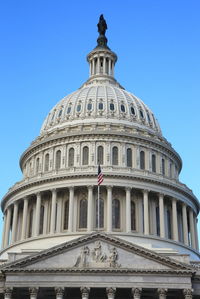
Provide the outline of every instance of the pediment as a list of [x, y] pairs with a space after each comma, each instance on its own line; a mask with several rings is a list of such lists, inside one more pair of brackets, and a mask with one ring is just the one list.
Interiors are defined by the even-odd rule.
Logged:
[[3, 270], [13, 271], [11, 270], [37, 271], [51, 271], [63, 270], [76, 272], [81, 271], [96, 270], [101, 271], [108, 269], [119, 270], [120, 272], [124, 270], [129, 271], [145, 271], [149, 270], [153, 271], [184, 270], [191, 270], [185, 264], [179, 263], [171, 259], [162, 256], [151, 251], [118, 238], [102, 233], [94, 233], [68, 242], [41, 252], [33, 256], [28, 257], [6, 265]]

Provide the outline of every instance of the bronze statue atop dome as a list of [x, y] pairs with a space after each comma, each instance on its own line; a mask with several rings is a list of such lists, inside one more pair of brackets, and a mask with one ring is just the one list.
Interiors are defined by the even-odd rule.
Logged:
[[99, 23], [97, 25], [99, 34], [102, 35], [106, 36], [105, 35], [105, 33], [107, 29], [107, 24], [103, 16], [103, 14], [101, 14], [99, 19]]

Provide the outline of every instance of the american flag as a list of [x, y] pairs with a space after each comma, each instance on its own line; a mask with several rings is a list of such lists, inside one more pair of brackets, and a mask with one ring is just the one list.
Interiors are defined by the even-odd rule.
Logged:
[[98, 185], [102, 185], [101, 184], [103, 181], [103, 173], [102, 173], [100, 165], [98, 167]]

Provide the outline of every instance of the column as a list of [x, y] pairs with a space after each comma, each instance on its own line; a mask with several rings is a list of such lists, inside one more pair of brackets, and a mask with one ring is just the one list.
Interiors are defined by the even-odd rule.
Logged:
[[100, 72], [100, 57], [98, 57], [97, 60], [97, 67], [96, 74], [99, 74]]
[[7, 209], [6, 225], [5, 238], [4, 247], [7, 247], [9, 244], [9, 235], [10, 231], [11, 215], [11, 208], [10, 205]]
[[184, 299], [192, 299], [193, 295], [192, 297], [193, 289], [184, 289], [183, 291]]
[[198, 220], [196, 215], [194, 215], [194, 224], [195, 236], [196, 250], [199, 251], [199, 247], [198, 234], [197, 222]]
[[147, 235], [149, 234], [149, 213], [148, 198], [148, 192], [147, 190], [143, 190], [143, 196], [144, 212], [144, 234]]
[[126, 188], [126, 230], [127, 234], [129, 232], [131, 232], [131, 188]]
[[7, 213], [5, 213], [3, 219], [4, 225], [3, 229], [2, 244], [2, 250], [4, 247], [5, 239], [6, 225]]
[[88, 214], [87, 219], [87, 231], [92, 231], [93, 229], [93, 186], [88, 186], [88, 207], [87, 216]]
[[15, 202], [14, 205], [13, 217], [12, 230], [11, 243], [14, 243], [16, 239], [17, 224], [18, 216], [18, 202]]
[[189, 219], [190, 233], [191, 243], [191, 247], [195, 249], [196, 248], [195, 239], [194, 224], [193, 211], [190, 207], [189, 214]]
[[63, 197], [62, 197], [58, 199], [57, 202], [57, 210], [56, 225], [56, 232], [59, 233], [61, 232], [61, 228], [62, 222], [61, 223], [62, 217], [62, 207]]
[[111, 186], [107, 186], [107, 231], [110, 232], [112, 231], [112, 188]]
[[177, 215], [177, 202], [175, 198], [173, 198], [172, 201], [172, 216], [173, 232], [173, 239], [174, 241], [178, 241], [178, 230]]
[[41, 201], [41, 194], [39, 191], [36, 195], [36, 214], [35, 223], [35, 227], [34, 236], [38, 236], [39, 235], [40, 221], [40, 217]]
[[160, 229], [160, 236], [161, 238], [165, 238], [165, 226], [164, 211], [164, 196], [163, 194], [159, 194], [159, 213]]
[[161, 289], [157, 289], [157, 292], [159, 296], [159, 299], [166, 299], [167, 297], [167, 293], [168, 289], [160, 288]]
[[90, 288], [84, 287], [82, 287], [80, 288], [82, 299], [88, 299], [89, 297]]
[[12, 295], [12, 288], [7, 287], [7, 288], [4, 289], [4, 299], [11, 299]]
[[26, 198], [28, 197], [24, 198], [23, 214], [22, 221], [22, 229], [21, 238], [22, 240], [26, 238], [27, 221], [28, 211], [28, 198]]
[[48, 232], [48, 225], [49, 221], [48, 220], [48, 211], [49, 201], [45, 200], [44, 205], [44, 217], [43, 230], [43, 234], [47, 234]]
[[29, 288], [30, 298], [31, 299], [37, 299], [38, 288], [34, 287], [33, 288]]
[[70, 187], [69, 190], [69, 211], [68, 226], [68, 231], [71, 232], [73, 231], [73, 215], [74, 199], [74, 187]]
[[132, 288], [132, 291], [131, 289], [132, 293], [133, 299], [140, 299], [141, 298], [142, 288]]
[[56, 299], [63, 299], [64, 292], [64, 288], [60, 287], [57, 287], [56, 289], [55, 287]]
[[91, 75], [94, 75], [94, 71], [95, 73], [94, 68], [94, 58], [92, 61], [92, 71]]
[[103, 73], [106, 74], [106, 57], [104, 55], [103, 60]]
[[183, 234], [184, 244], [188, 246], [189, 245], [188, 234], [188, 224], [187, 215], [186, 204], [184, 203], [182, 203], [182, 214], [183, 220], [182, 218], [183, 222]]
[[108, 299], [114, 299], [116, 291], [116, 288], [115, 288], [109, 287], [111, 288], [106, 288], [106, 291]]
[[50, 229], [50, 234], [53, 234], [55, 231], [55, 227], [56, 211], [56, 189], [53, 189], [52, 192], [51, 208], [51, 214]]
[[111, 75], [111, 59], [109, 58], [108, 64], [109, 62], [108, 67], [108, 75], [112, 76]]

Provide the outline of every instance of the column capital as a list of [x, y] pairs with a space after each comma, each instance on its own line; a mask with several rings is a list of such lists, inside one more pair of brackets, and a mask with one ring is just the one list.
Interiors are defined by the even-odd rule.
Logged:
[[142, 190], [143, 194], [147, 194], [151, 191], [148, 189], [144, 189]]
[[4, 289], [4, 292], [5, 296], [10, 296], [10, 298], [13, 290], [13, 288], [9, 287], [8, 287]]
[[183, 289], [183, 292], [185, 299], [192, 299], [192, 297], [193, 289]]
[[57, 191], [56, 187], [55, 189], [54, 187], [52, 190], [51, 188], [52, 195], [54, 192], [54, 195]]
[[125, 187], [125, 191], [131, 191], [133, 189], [130, 187]]
[[93, 187], [95, 186], [91, 185], [87, 185], [87, 188], [91, 190], [93, 190]]
[[86, 287], [81, 287], [80, 289], [82, 296], [83, 299], [88, 299], [89, 297], [90, 288]]
[[142, 288], [132, 288], [131, 291], [134, 299], [136, 297], [139, 298], [140, 298], [142, 292]]
[[159, 192], [159, 197], [160, 197], [164, 198], [165, 194], [161, 192], [160, 194]]
[[39, 191], [34, 194], [38, 197], [41, 197], [41, 192]]
[[56, 295], [62, 296], [64, 293], [65, 288], [61, 287], [55, 287], [55, 291]]
[[74, 186], [70, 186], [69, 189], [69, 191], [73, 191], [75, 187]]
[[31, 287], [33, 288], [29, 288], [29, 291], [30, 295], [36, 296], [38, 292], [39, 288], [35, 287]]
[[159, 288], [158, 287], [157, 292], [159, 295], [160, 296], [166, 296], [168, 291], [168, 289], [166, 288]]
[[112, 298], [113, 299], [115, 295], [116, 291], [116, 288], [115, 288], [109, 287], [111, 288], [106, 288], [106, 291], [108, 298]]
[[107, 190], [110, 189], [114, 188], [113, 187], [113, 185], [108, 185], [106, 186]]

